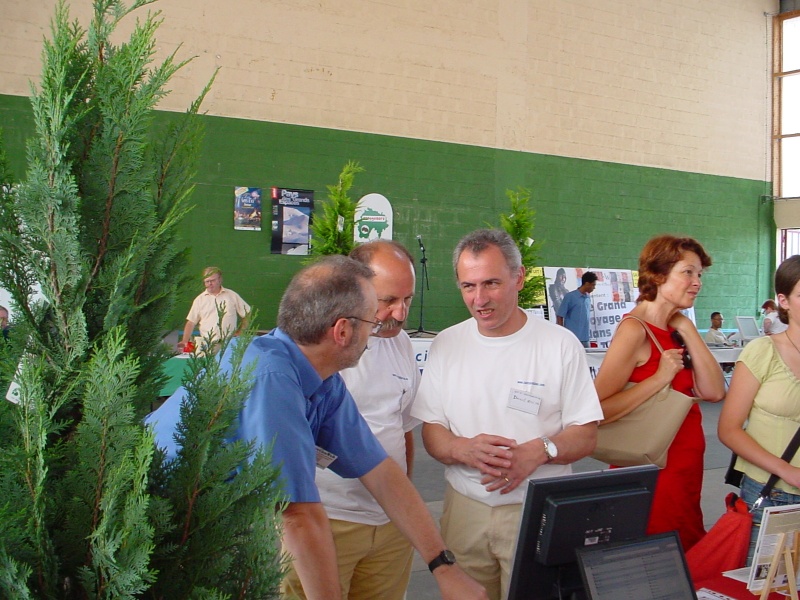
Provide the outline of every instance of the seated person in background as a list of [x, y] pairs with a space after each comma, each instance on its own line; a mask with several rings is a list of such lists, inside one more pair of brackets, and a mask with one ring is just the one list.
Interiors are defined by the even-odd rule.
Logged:
[[714, 311], [710, 315], [711, 326], [704, 336], [704, 341], [708, 344], [713, 344], [732, 345], [729, 339], [733, 333], [728, 334], [726, 335], [721, 329], [724, 319], [723, 315], [719, 312]]
[[[200, 335], [205, 341], [210, 334], [212, 339], [220, 339], [232, 331], [236, 335], [246, 327], [250, 307], [236, 292], [222, 287], [223, 278], [221, 270], [217, 267], [207, 267], [202, 274], [205, 291], [195, 298], [190, 309], [185, 326], [182, 339], [178, 344], [179, 350], [184, 351], [186, 345], [190, 340], [196, 325], [199, 329]], [[218, 309], [224, 309], [220, 332], [220, 321]]]
[[785, 331], [788, 326], [781, 321], [778, 316], [778, 309], [776, 304], [773, 299], [768, 299], [763, 303], [761, 308], [764, 315], [762, 326], [764, 335], [773, 335]]

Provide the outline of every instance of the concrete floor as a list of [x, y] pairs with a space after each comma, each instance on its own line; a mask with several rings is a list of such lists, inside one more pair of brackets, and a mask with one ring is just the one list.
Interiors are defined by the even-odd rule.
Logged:
[[[716, 426], [722, 403], [713, 404], [704, 402], [701, 406], [707, 443], [704, 462], [704, 480], [702, 498], [702, 506], [706, 528], [710, 528], [724, 511], [724, 498], [727, 493], [736, 489], [724, 483], [723, 478], [730, 459], [730, 451], [720, 443], [716, 436]], [[420, 438], [420, 427], [415, 431], [416, 451], [413, 481], [437, 521], [441, 515], [444, 492], [443, 466], [426, 454]], [[441, 598], [435, 581], [421, 558], [415, 554], [411, 580], [406, 596], [407, 600], [432, 600]], [[574, 465], [575, 472], [589, 471], [605, 468], [606, 464], [587, 457]]]

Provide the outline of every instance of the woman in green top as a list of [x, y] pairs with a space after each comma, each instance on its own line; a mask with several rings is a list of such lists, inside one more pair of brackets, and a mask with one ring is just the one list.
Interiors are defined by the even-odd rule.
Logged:
[[751, 507], [772, 473], [780, 477], [771, 494], [753, 514], [754, 524], [748, 560], [750, 564], [764, 506], [800, 504], [800, 452], [790, 463], [779, 458], [800, 425], [800, 284], [800, 256], [796, 255], [785, 260], [775, 273], [775, 288], [779, 302], [778, 316], [788, 327], [787, 331], [750, 341], [739, 356], [718, 423], [718, 436], [722, 442], [738, 455], [736, 467], [744, 473], [740, 492], [742, 499]]

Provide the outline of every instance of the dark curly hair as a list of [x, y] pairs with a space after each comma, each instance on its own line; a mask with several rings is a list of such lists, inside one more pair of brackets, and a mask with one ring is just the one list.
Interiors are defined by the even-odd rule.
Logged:
[[702, 268], [708, 268], [712, 263], [711, 257], [706, 253], [703, 247], [697, 240], [687, 237], [678, 237], [670, 235], [662, 235], [650, 239], [645, 245], [639, 257], [639, 278], [638, 285], [640, 293], [637, 302], [655, 300], [659, 286], [663, 284], [675, 264], [680, 261], [687, 252], [693, 252], [699, 256]]

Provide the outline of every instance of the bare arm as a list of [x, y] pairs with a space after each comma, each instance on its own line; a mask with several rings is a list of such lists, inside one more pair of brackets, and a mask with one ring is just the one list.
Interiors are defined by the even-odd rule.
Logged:
[[341, 596], [336, 553], [328, 518], [321, 503], [304, 502], [302, 503], [289, 503], [283, 514], [284, 531], [283, 540], [285, 549], [293, 558], [293, 565], [299, 577], [308, 600], [340, 600]]
[[516, 441], [500, 436], [481, 434], [472, 438], [458, 437], [445, 427], [435, 423], [423, 423], [422, 435], [424, 445], [429, 454], [440, 462], [447, 465], [462, 464], [475, 468], [485, 475], [499, 477], [503, 476], [501, 469], [508, 469], [511, 465], [512, 454], [511, 449], [517, 446]]
[[414, 439], [412, 431], [409, 431], [404, 434], [405, 442], [405, 451], [407, 470], [406, 470], [408, 478], [411, 478], [413, 473], [414, 453]]
[[774, 473], [791, 485], [800, 486], [800, 470], [765, 449], [742, 428], [748, 417], [756, 395], [760, 388], [760, 384], [750, 370], [742, 363], [737, 363], [733, 373], [731, 384], [718, 421], [718, 438], [729, 448], [744, 459], [770, 473]]
[[560, 316], [557, 316], [557, 324], [561, 326], [564, 326], [564, 318]]
[[[542, 465], [548, 462], [542, 438], [535, 438], [514, 448], [511, 467], [499, 478], [487, 476], [482, 481], [488, 491], [501, 490], [501, 494], [506, 494], [514, 490]], [[548, 437], [558, 448], [558, 455], [552, 462], [556, 464], [570, 464], [587, 456], [595, 449], [597, 438], [597, 424], [593, 423], [569, 426], [559, 433]]]
[[[426, 563], [434, 559], [446, 546], [426, 506], [413, 485], [394, 460], [387, 458], [359, 479], [376, 499], [399, 530], [407, 537]], [[433, 573], [444, 600], [453, 600], [488, 599], [486, 591], [476, 582], [465, 574], [457, 565], [444, 565], [437, 568]]]
[[772, 328], [772, 319], [768, 317], [765, 317], [762, 323], [762, 328], [765, 335], [772, 335], [771, 326]]
[[238, 336], [246, 329], [249, 323], [250, 313], [246, 313], [243, 317], [240, 318], [238, 326], [236, 330], [233, 335]]
[[194, 330], [196, 323], [190, 322], [192, 321], [187, 320], [185, 325], [181, 342], [181, 346], [183, 346], [189, 341], [192, 334]]
[[692, 369], [695, 383], [694, 391], [697, 396], [709, 402], [717, 402], [723, 399], [726, 393], [723, 373], [719, 364], [710, 351], [692, 322], [684, 315], [677, 312], [670, 321], [669, 325], [675, 328], [681, 335], [686, 345], [686, 349], [692, 358]]

